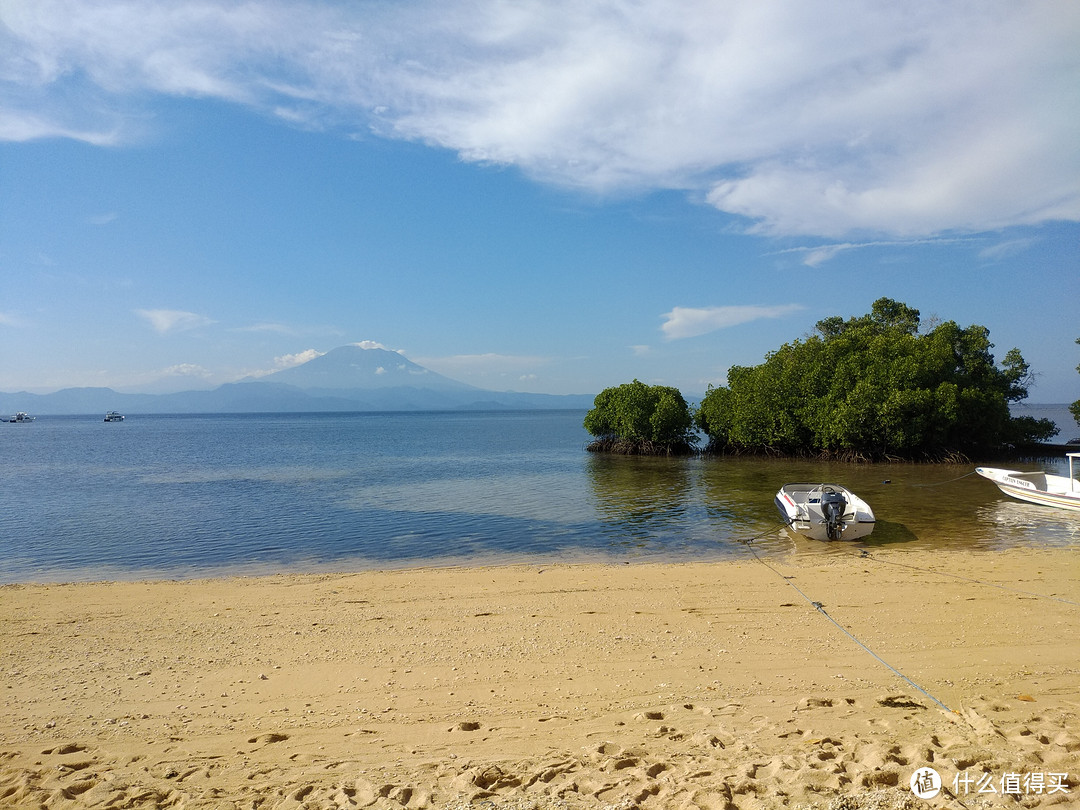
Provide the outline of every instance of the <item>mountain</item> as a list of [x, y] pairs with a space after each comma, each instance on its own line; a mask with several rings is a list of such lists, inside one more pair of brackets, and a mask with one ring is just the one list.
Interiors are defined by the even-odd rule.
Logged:
[[413, 362], [398, 353], [378, 348], [366, 348], [356, 345], [347, 345], [335, 349], [295, 367], [279, 371], [254, 380], [250, 378], [241, 382], [270, 382], [291, 385], [308, 391], [348, 391], [396, 388], [419, 388], [440, 391], [481, 391], [474, 387], [440, 375]]
[[258, 378], [249, 378], [213, 389], [166, 394], [122, 394], [107, 388], [68, 388], [50, 394], [0, 393], [0, 413], [28, 412], [32, 415], [92, 414], [115, 410], [127, 413], [277, 413], [376, 411], [486, 410], [515, 409], [525, 410], [584, 409], [592, 408], [593, 395], [548, 395], [484, 390], [438, 374], [388, 350], [350, 345], [335, 349], [300, 365]]

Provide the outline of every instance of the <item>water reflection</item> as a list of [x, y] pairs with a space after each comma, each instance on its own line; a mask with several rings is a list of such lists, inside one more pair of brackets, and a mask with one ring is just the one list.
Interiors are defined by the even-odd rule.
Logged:
[[600, 533], [614, 545], [648, 550], [651, 545], [662, 543], [666, 545], [679, 536], [686, 537], [694, 520], [693, 512], [701, 507], [695, 495], [695, 484], [692, 469], [685, 461], [676, 459], [595, 454], [589, 457], [586, 470]]
[[994, 547], [1006, 547], [995, 542], [995, 537], [1024, 538], [1028, 545], [1050, 545], [1057, 546], [1080, 545], [1080, 518], [1074, 513], [1033, 504], [1010, 500], [1002, 500], [980, 508], [978, 515], [980, 521], [997, 529], [987, 541], [987, 545]]
[[[1010, 500], [988, 482], [973, 473], [973, 465], [853, 464], [793, 459], [734, 458], [682, 459], [597, 456], [590, 458], [586, 469], [593, 502], [603, 532], [615, 543], [629, 543], [669, 555], [692, 551], [702, 556], [728, 556], [752, 539], [759, 553], [809, 555], [850, 552], [852, 547], [957, 548], [997, 549], [1011, 546], [1080, 545], [1080, 514]], [[878, 520], [874, 533], [860, 542], [832, 544], [808, 541], [781, 525], [773, 500], [781, 484], [799, 481], [842, 483], [870, 503]], [[1049, 460], [1017, 467], [1054, 470], [1058, 462]]]
[[[119, 430], [82, 418], [40, 420], [32, 430], [1, 431], [6, 509], [0, 509], [0, 582], [114, 577], [258, 570], [348, 570], [440, 560], [612, 559], [697, 560], [749, 555], [748, 540], [756, 552], [794, 557], [852, 552], [852, 543], [816, 543], [785, 530], [772, 501], [781, 484], [793, 481], [835, 481], [849, 486], [871, 504], [880, 523], [860, 546], [988, 548], [1051, 545], [1080, 548], [1080, 514], [1013, 501], [973, 473], [974, 465], [855, 465], [761, 458], [681, 459], [612, 457], [585, 453], [581, 413], [537, 412], [511, 414], [395, 414], [311, 415], [302, 419], [259, 416], [138, 417]], [[1015, 467], [1065, 473], [1064, 458], [1021, 461]]]

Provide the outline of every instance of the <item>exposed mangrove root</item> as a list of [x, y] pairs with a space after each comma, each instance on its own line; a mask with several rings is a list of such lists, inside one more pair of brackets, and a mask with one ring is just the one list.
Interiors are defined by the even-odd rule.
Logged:
[[693, 455], [699, 452], [694, 446], [688, 443], [662, 443], [645, 440], [630, 440], [617, 437], [602, 437], [590, 442], [585, 448], [590, 452], [599, 452], [623, 455], [661, 456], [686, 456]]
[[883, 451], [879, 452], [863, 450], [786, 450], [770, 446], [752, 447], [710, 444], [700, 453], [707, 457], [733, 456], [738, 457], [743, 456], [773, 458], [795, 458], [816, 461], [828, 461], [857, 464], [896, 463], [971, 464], [970, 458], [960, 451], [944, 449], [934, 452], [926, 451], [911, 455], [900, 455]]

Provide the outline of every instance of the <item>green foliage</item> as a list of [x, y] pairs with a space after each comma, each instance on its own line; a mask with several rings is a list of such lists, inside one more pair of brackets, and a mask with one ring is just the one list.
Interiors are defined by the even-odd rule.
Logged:
[[632, 454], [672, 454], [692, 452], [697, 439], [693, 432], [693, 419], [688, 404], [677, 389], [665, 386], [650, 386], [635, 380], [631, 383], [605, 389], [594, 399], [594, 407], [585, 415], [584, 428], [598, 439], [588, 446], [590, 450], [602, 450]]
[[815, 334], [772, 351], [761, 366], [731, 368], [726, 387], [710, 388], [695, 415], [696, 424], [709, 438], [709, 449], [718, 452], [748, 451], [864, 458], [908, 457], [942, 457], [1046, 439], [1057, 432], [1050, 420], [1012, 419], [1008, 403], [1025, 399], [1031, 378], [1028, 366], [1016, 348], [1007, 353], [1001, 368], [995, 365], [988, 329], [977, 325], [961, 328], [953, 321], [942, 322], [925, 334], [919, 334], [919, 311], [885, 297], [875, 302], [871, 314], [847, 320], [832, 316], [817, 323]]

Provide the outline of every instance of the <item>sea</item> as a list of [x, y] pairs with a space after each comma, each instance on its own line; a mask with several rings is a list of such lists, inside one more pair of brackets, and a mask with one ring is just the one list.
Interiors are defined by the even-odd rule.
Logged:
[[[129, 416], [123, 422], [105, 423], [101, 416], [42, 416], [30, 424], [0, 424], [0, 584], [190, 578], [287, 573], [320, 573], [435, 566], [573, 562], [709, 561], [763, 555], [851, 554], [865, 548], [972, 549], [1061, 546], [1080, 548], [1080, 515], [1010, 500], [966, 465], [848, 464], [785, 459], [616, 457], [587, 452], [582, 410], [521, 412], [374, 413]], [[800, 538], [782, 526], [773, 499], [781, 484], [791, 481], [839, 481], [870, 502], [879, 521], [872, 535], [857, 543], [819, 543]], [[1011, 465], [1065, 474], [1068, 470], [1061, 450]], [[1071, 418], [1061, 405], [1056, 416]]]

